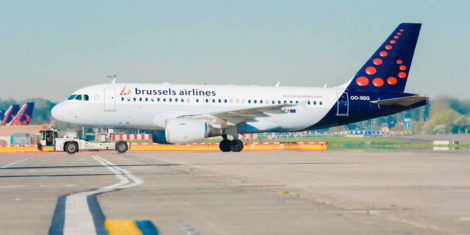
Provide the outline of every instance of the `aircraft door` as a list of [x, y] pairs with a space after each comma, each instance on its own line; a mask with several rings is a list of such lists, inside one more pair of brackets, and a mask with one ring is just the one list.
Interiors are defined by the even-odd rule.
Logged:
[[349, 97], [347, 92], [343, 92], [345, 93], [339, 93], [338, 95], [337, 108], [337, 112], [336, 116], [349, 116]]
[[104, 91], [104, 111], [116, 111], [116, 89], [114, 88], [105, 88]]

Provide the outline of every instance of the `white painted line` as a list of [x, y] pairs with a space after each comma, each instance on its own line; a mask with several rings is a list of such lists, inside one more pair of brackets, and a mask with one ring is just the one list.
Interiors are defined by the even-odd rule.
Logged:
[[22, 188], [26, 186], [22, 185], [13, 185], [11, 186], [0, 186], [0, 189], [5, 188]]
[[[132, 175], [129, 171], [125, 170], [102, 158], [96, 155], [91, 156], [103, 165], [109, 170], [114, 173], [119, 180], [117, 183], [94, 190], [70, 195], [66, 199], [65, 213], [64, 230], [63, 229], [65, 235], [70, 234], [96, 234], [95, 226], [91, 212], [88, 204], [87, 197], [90, 195], [112, 191], [121, 188], [134, 187], [144, 182], [140, 179]], [[131, 179], [134, 183], [129, 184]]]
[[18, 163], [24, 162], [33, 158], [26, 158], [28, 159], [24, 159], [16, 161], [0, 167], [0, 169], [8, 168], [9, 167], [14, 165]]

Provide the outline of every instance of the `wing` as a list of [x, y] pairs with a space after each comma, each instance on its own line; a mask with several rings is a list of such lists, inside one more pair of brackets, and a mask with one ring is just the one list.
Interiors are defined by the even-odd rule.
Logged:
[[234, 126], [239, 123], [251, 121], [258, 117], [267, 117], [271, 114], [282, 114], [288, 112], [282, 109], [285, 108], [300, 105], [298, 104], [281, 104], [277, 105], [272, 105], [262, 106], [251, 108], [231, 110], [227, 111], [210, 113], [206, 114], [196, 115], [190, 115], [180, 116], [180, 118], [186, 118], [204, 120], [211, 125], [216, 128], [224, 128], [228, 126]]
[[426, 100], [427, 103], [429, 98], [425, 96], [407, 96], [409, 97], [404, 97], [388, 99], [371, 101], [371, 103], [382, 105], [394, 105], [407, 106]]

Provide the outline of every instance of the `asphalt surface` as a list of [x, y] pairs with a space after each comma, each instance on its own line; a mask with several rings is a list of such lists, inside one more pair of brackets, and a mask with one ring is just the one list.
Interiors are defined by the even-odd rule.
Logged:
[[406, 152], [328, 152], [224, 153], [129, 153], [121, 155], [101, 152], [70, 155], [59, 153], [31, 155], [0, 155], [0, 234], [106, 234], [104, 223], [111, 220], [151, 221], [160, 234], [436, 234], [470, 234], [470, 154], [460, 153]]

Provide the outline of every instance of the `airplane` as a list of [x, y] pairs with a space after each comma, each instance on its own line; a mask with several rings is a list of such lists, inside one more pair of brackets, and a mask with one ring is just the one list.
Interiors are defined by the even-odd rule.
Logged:
[[197, 142], [209, 137], [221, 136], [222, 140], [219, 145], [221, 152], [240, 152], [243, 148], [243, 142], [238, 138], [238, 134], [264, 132], [289, 132], [328, 128], [380, 117], [419, 107], [428, 104], [428, 97], [416, 94], [404, 92], [421, 26], [417, 23], [401, 23], [393, 31], [360, 69], [352, 79], [337, 87], [303, 87], [259, 86], [170, 84], [114, 83], [95, 85], [77, 90], [66, 100], [56, 105], [52, 110], [52, 116], [57, 120], [84, 126], [108, 128], [129, 128], [153, 130], [153, 141], [157, 143], [184, 143]]
[[34, 108], [34, 102], [28, 102], [24, 104], [18, 112], [16, 116], [7, 124], [9, 125], [26, 125], [30, 123], [32, 115]]
[[2, 120], [2, 124], [4, 125], [8, 125], [8, 124], [16, 115], [20, 109], [20, 106], [17, 104], [13, 104], [5, 111], [4, 116]]

